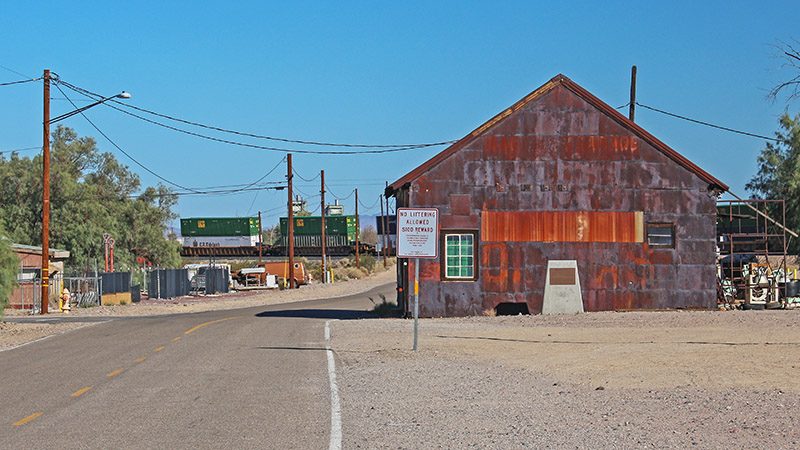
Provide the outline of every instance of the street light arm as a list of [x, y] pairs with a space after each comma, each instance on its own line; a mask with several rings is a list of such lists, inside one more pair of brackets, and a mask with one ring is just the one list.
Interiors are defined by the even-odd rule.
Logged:
[[70, 112], [60, 115], [50, 119], [48, 123], [52, 124], [65, 119], [81, 113], [93, 107], [106, 102], [109, 100], [116, 98], [130, 98], [130, 94], [123, 91], [122, 93], [107, 97], [99, 100]]

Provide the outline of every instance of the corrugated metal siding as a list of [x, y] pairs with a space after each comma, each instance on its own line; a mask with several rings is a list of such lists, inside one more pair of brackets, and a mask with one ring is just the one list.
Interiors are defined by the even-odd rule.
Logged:
[[481, 240], [491, 242], [643, 242], [642, 212], [565, 211], [483, 211], [481, 215]]

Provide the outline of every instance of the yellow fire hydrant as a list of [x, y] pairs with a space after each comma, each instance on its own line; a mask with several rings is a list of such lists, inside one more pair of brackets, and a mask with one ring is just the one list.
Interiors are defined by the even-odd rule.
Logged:
[[59, 306], [62, 313], [67, 313], [71, 310], [70, 305], [70, 293], [67, 288], [64, 288], [60, 297], [59, 298]]

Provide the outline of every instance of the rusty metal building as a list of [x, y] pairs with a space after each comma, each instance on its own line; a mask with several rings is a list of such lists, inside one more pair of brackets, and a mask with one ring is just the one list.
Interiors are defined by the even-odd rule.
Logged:
[[[541, 313], [548, 260], [576, 260], [583, 304], [585, 311], [685, 308], [713, 308], [716, 304], [715, 228], [717, 195], [728, 187], [567, 77], [558, 75], [454, 144], [387, 187], [385, 194], [395, 196], [398, 207], [434, 207], [440, 210], [440, 258], [420, 261], [420, 305], [422, 317], [478, 315], [501, 306], [526, 306], [530, 313]], [[409, 275], [414, 273], [413, 260], [398, 264], [399, 298], [408, 311]]]

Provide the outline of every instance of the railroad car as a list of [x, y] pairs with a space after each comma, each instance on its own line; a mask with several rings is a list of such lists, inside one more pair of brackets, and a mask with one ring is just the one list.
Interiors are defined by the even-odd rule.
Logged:
[[[259, 222], [257, 217], [232, 217], [210, 218], [181, 218], [181, 234], [183, 238], [182, 256], [256, 256], [259, 252]], [[266, 248], [261, 251], [266, 253]]]
[[[356, 216], [352, 215], [325, 216], [326, 242], [326, 253], [331, 256], [346, 256], [355, 253], [357, 222]], [[294, 217], [294, 233], [295, 255], [302, 256], [321, 256], [322, 230], [320, 216]], [[288, 237], [288, 218], [282, 217], [280, 221], [280, 237], [276, 245], [271, 248], [270, 254], [278, 256], [286, 254]], [[359, 252], [366, 254], [375, 252], [374, 245], [360, 243]]]

